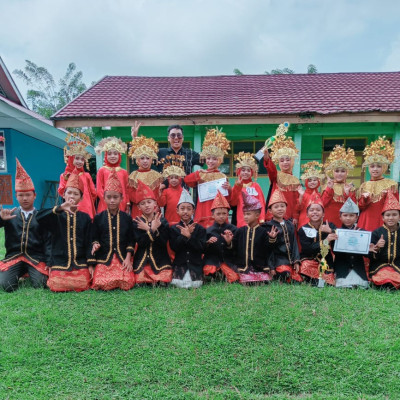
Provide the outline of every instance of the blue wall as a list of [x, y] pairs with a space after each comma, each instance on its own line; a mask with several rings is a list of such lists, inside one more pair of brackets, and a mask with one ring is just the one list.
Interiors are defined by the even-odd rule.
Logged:
[[[31, 177], [34, 183], [37, 195], [35, 203], [35, 207], [39, 209], [46, 189], [46, 180], [50, 180], [59, 181], [60, 174], [64, 171], [65, 167], [63, 156], [63, 150], [31, 137], [12, 129], [2, 129], [5, 133], [7, 172], [2, 174], [9, 174], [12, 176], [13, 194], [14, 205], [18, 204], [16, 200], [14, 191], [16, 163], [15, 158], [17, 157], [26, 171]], [[49, 200], [44, 207], [51, 207], [52, 204]]]

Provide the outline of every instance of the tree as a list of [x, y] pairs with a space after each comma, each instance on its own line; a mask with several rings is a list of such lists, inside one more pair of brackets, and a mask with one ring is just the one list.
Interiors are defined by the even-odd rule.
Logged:
[[27, 90], [27, 100], [28, 104], [32, 110], [48, 118], [68, 103], [74, 98], [87, 89], [86, 85], [82, 80], [83, 75], [81, 71], [77, 71], [76, 63], [70, 63], [64, 76], [56, 83], [51, 73], [44, 67], [39, 66], [30, 60], [26, 60], [26, 64], [23, 70], [19, 69], [12, 71], [18, 78], [22, 79], [27, 86], [31, 88]]
[[268, 74], [274, 75], [277, 74], [293, 74], [296, 72], [293, 70], [288, 68], [284, 68], [282, 69], [275, 69], [271, 70], [271, 72], [266, 71], [263, 73]]
[[[279, 69], [273, 69], [270, 71], [265, 71], [264, 73], [269, 75], [282, 74], [295, 74], [295, 71], [286, 67], [287, 68]], [[313, 64], [309, 64], [307, 68], [307, 74], [317, 74], [318, 72], [317, 67]], [[236, 68], [232, 72], [236, 75], [243, 75], [243, 72]]]
[[236, 67], [233, 71], [234, 75], [243, 75], [243, 73], [237, 68]]
[[309, 64], [307, 70], [307, 74], [316, 74], [318, 73], [317, 68], [314, 64]]

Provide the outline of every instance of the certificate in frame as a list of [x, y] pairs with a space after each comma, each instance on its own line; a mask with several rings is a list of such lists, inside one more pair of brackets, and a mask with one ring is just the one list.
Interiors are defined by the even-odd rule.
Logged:
[[336, 232], [338, 238], [335, 242], [333, 250], [338, 252], [342, 252], [360, 254], [365, 255], [369, 253], [369, 247], [371, 240], [371, 232], [367, 231], [359, 230], [341, 229], [337, 229]]
[[220, 179], [211, 181], [203, 183], [198, 185], [198, 194], [199, 200], [200, 202], [204, 202], [210, 200], [214, 200], [217, 194], [217, 190], [219, 190], [223, 196], [227, 196], [228, 195], [228, 191], [226, 189], [222, 188], [223, 183], [226, 182], [226, 178], [222, 178]]

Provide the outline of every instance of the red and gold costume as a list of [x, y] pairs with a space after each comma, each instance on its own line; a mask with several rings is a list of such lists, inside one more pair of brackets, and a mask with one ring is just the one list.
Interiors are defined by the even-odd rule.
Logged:
[[[322, 195], [322, 199], [325, 211], [325, 219], [331, 222], [336, 226], [340, 226], [343, 224], [340, 220], [340, 210], [348, 198], [357, 203], [356, 196], [356, 192], [354, 187], [350, 187], [348, 194], [346, 194], [345, 187], [346, 182], [334, 182], [333, 189], [327, 186], [325, 187]], [[337, 145], [330, 154], [324, 166], [326, 174], [332, 176], [333, 172], [336, 168], [343, 168], [347, 171], [351, 170], [358, 164], [355, 155], [354, 150], [349, 148], [347, 150], [342, 146]]]
[[143, 136], [140, 136], [133, 139], [131, 143], [128, 155], [133, 159], [135, 159], [139, 169], [133, 172], [129, 175], [127, 191], [129, 201], [131, 205], [131, 214], [132, 218], [135, 218], [141, 214], [137, 206], [139, 202], [136, 194], [138, 187], [138, 181], [140, 180], [150, 188], [154, 193], [155, 198], [157, 199], [159, 192], [159, 187], [163, 180], [162, 175], [158, 172], [149, 168], [147, 169], [140, 168], [138, 159], [143, 156], [148, 157], [155, 162], [157, 162], [158, 145], [153, 138], [147, 138]]
[[[277, 128], [276, 135], [272, 138], [271, 157], [264, 161], [264, 165], [267, 170], [271, 185], [270, 192], [271, 193], [278, 189], [282, 191], [287, 203], [287, 209], [284, 219], [294, 219], [298, 220], [299, 215], [298, 206], [299, 193], [297, 191], [300, 184], [300, 180], [291, 174], [277, 170], [276, 165], [278, 165], [280, 157], [290, 157], [293, 168], [294, 160], [298, 155], [298, 151], [291, 137], [286, 137], [285, 134], [288, 131], [289, 123], [283, 123]], [[273, 217], [271, 213], [267, 211], [266, 220], [269, 220]]]
[[91, 156], [86, 150], [86, 148], [90, 143], [90, 139], [85, 135], [81, 133], [79, 134], [70, 134], [66, 138], [68, 145], [64, 147], [64, 159], [67, 165], [64, 173], [60, 175], [60, 179], [58, 191], [59, 195], [63, 197], [70, 174], [76, 169], [79, 175], [79, 178], [82, 183], [83, 195], [81, 200], [78, 206], [78, 210], [86, 213], [93, 219], [96, 213], [95, 208], [95, 202], [97, 195], [93, 181], [89, 173], [84, 171], [83, 167], [78, 169], [74, 165], [74, 157], [78, 155], [85, 157], [87, 169], [88, 167], [88, 161]]
[[[87, 260], [90, 256], [91, 233], [92, 223], [90, 216], [86, 213], [79, 211], [73, 214], [63, 211], [59, 205], [51, 209], [43, 209], [38, 212], [37, 220], [42, 227], [51, 233], [52, 242], [51, 245], [51, 261], [48, 263], [51, 268], [47, 284], [52, 291], [59, 292], [73, 291], [78, 292], [90, 289], [91, 277], [88, 268]], [[79, 176], [73, 171], [69, 176], [65, 189], [72, 187], [83, 191], [83, 184]]]
[[[392, 231], [384, 224], [372, 232], [371, 243], [376, 244], [382, 236], [385, 242], [384, 248], [379, 248], [376, 253], [370, 253], [370, 258], [369, 275], [372, 282], [377, 286], [390, 285], [396, 289], [400, 289], [400, 229], [398, 226], [396, 230]], [[398, 210], [400, 213], [400, 205], [398, 201], [390, 191], [388, 193], [382, 212], [383, 213], [390, 210]]]
[[[383, 224], [382, 216], [382, 212], [386, 197], [386, 192], [391, 191], [398, 200], [399, 196], [397, 189], [397, 182], [383, 177], [378, 179], [365, 182], [360, 186], [359, 193], [359, 199], [358, 203], [361, 213], [358, 222], [358, 226], [363, 229], [370, 231], [375, 230]], [[385, 173], [388, 167], [394, 161], [394, 147], [385, 137], [381, 137], [372, 143], [364, 150], [365, 161], [363, 167], [376, 163], [383, 165], [383, 173]], [[368, 197], [363, 196], [368, 194]]]
[[[299, 215], [298, 226], [300, 227], [306, 224], [309, 220], [307, 216], [307, 208], [310, 201], [313, 196], [320, 196], [319, 189], [321, 180], [322, 180], [324, 175], [321, 172], [322, 164], [315, 161], [312, 161], [302, 165], [304, 172], [301, 178], [304, 183], [306, 188], [300, 202], [299, 198], [299, 208], [298, 206]], [[311, 189], [308, 185], [308, 180], [311, 178], [318, 178], [318, 187]]]
[[[120, 210], [114, 215], [108, 210], [106, 210], [95, 216], [92, 229], [92, 246], [99, 243], [100, 247], [90, 259], [88, 259], [88, 263], [95, 266], [95, 270], [93, 276], [92, 289], [99, 290], [110, 290], [118, 288], [124, 290], [129, 290], [135, 285], [135, 277], [133, 271], [129, 271], [122, 265], [129, 252], [132, 256], [134, 252], [133, 224], [130, 216]], [[122, 194], [123, 190], [122, 186], [115, 171], [113, 171], [106, 183], [104, 191], [113, 191]]]
[[181, 155], [167, 155], [166, 158], [161, 160], [164, 165], [162, 175], [164, 179], [168, 179], [171, 176], [179, 176], [179, 185], [174, 187], [170, 185], [168, 188], [163, 189], [161, 194], [158, 200], [158, 204], [160, 207], [164, 207], [164, 216], [170, 225], [176, 224], [181, 220], [177, 212], [177, 206], [183, 190], [182, 183], [182, 179], [186, 176], [182, 166], [185, 159], [185, 157]]
[[[12, 291], [18, 288], [18, 279], [26, 273], [28, 273], [34, 287], [46, 287], [48, 275], [46, 264], [50, 258], [50, 236], [38, 223], [36, 217], [38, 211], [34, 208], [28, 212], [23, 211], [20, 206], [11, 214], [15, 217], [5, 220], [0, 217], [0, 228], [4, 226], [5, 238], [5, 246], [6, 252], [5, 259], [0, 261], [0, 286], [7, 291]], [[35, 192], [33, 182], [17, 159], [17, 163], [15, 183], [15, 188], [16, 192]]]
[[[120, 167], [121, 159], [121, 154], [125, 154], [127, 150], [127, 145], [119, 139], [115, 137], [109, 137], [101, 140], [95, 148], [97, 154], [104, 152], [104, 165], [97, 171], [96, 183], [97, 195], [99, 199], [97, 210], [97, 214], [107, 209], [107, 207], [104, 201], [104, 188], [111, 172], [115, 171], [121, 184], [123, 197], [120, 206], [121, 211], [125, 211], [128, 203], [127, 189], [128, 183], [128, 174], [126, 170]], [[114, 150], [119, 153], [119, 160], [114, 164], [110, 163], [107, 157], [107, 151]]]
[[246, 191], [248, 195], [254, 196], [258, 199], [262, 206], [260, 217], [260, 223], [265, 222], [265, 200], [263, 192], [260, 186], [257, 182], [253, 182], [252, 178], [254, 175], [255, 181], [257, 178], [258, 167], [252, 154], [243, 152], [241, 152], [234, 157], [238, 162], [236, 165], [236, 174], [240, 177], [241, 168], [246, 167], [250, 168], [252, 177], [246, 180], [238, 179], [233, 187], [230, 200], [230, 204], [237, 207], [236, 212], [236, 224], [238, 228], [246, 225], [243, 216], [243, 197], [241, 194], [242, 191]]
[[[219, 163], [218, 166], [223, 162], [224, 155], [227, 154], [227, 150], [230, 149], [230, 141], [225, 137], [225, 133], [223, 133], [217, 129], [208, 130], [203, 143], [203, 148], [201, 154], [201, 159], [205, 159], [208, 157], [216, 157]], [[186, 176], [184, 180], [189, 187], [195, 187], [203, 183], [221, 179], [227, 179], [226, 175], [219, 171], [217, 166], [215, 169], [199, 170]], [[198, 198], [195, 215], [194, 222], [201, 224], [205, 228], [207, 228], [213, 224], [213, 219], [211, 213], [211, 207], [214, 199], [201, 202]], [[228, 195], [228, 201], [230, 200], [230, 196]]]

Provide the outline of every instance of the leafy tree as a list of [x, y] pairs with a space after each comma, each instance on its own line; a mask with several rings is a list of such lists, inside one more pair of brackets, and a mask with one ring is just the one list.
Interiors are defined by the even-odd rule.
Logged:
[[[279, 69], [273, 69], [270, 71], [265, 71], [264, 73], [269, 75], [282, 74], [295, 74], [295, 71], [286, 67], [287, 68]], [[307, 74], [317, 74], [318, 72], [317, 67], [313, 64], [309, 64], [307, 68]], [[236, 75], [243, 75], [243, 72], [236, 68], [232, 72]]]
[[317, 74], [318, 72], [317, 67], [313, 64], [309, 64], [307, 68], [307, 74]]
[[236, 67], [233, 71], [234, 75], [243, 75], [243, 73], [237, 68]]
[[64, 76], [57, 83], [52, 75], [47, 68], [39, 66], [30, 60], [26, 60], [26, 64], [23, 70], [19, 69], [12, 71], [18, 78], [22, 79], [29, 88], [27, 92], [27, 100], [28, 104], [32, 110], [48, 118], [72, 100], [81, 93], [87, 89], [86, 85], [82, 80], [83, 73], [77, 70], [75, 63], [70, 63]]

